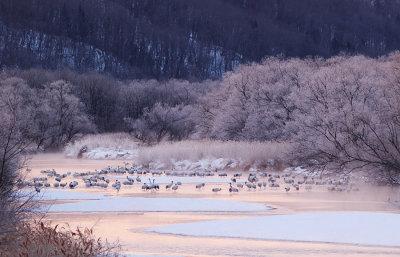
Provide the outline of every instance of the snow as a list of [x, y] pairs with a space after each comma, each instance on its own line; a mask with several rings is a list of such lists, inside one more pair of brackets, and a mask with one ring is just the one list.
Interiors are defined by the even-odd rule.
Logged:
[[[125, 149], [116, 149], [98, 147], [82, 154], [82, 158], [87, 159], [96, 159], [94, 160], [108, 159], [112, 160], [117, 159], [125, 160], [129, 159], [133, 159], [137, 157], [138, 151], [139, 150]], [[68, 151], [70, 152], [66, 152], [66, 156], [71, 158], [75, 158], [76, 157], [76, 153], [72, 151]]]
[[132, 197], [109, 197], [98, 200], [85, 201], [70, 203], [58, 204], [50, 206], [49, 212], [131, 212], [129, 211], [136, 212], [261, 212], [269, 210], [270, 208], [262, 204], [254, 203], [250, 203], [235, 201], [208, 199], [178, 198], [154, 198]]
[[97, 148], [82, 154], [83, 158], [92, 159], [132, 159], [137, 157], [137, 150], [130, 150], [118, 149], [118, 150], [106, 148]]
[[157, 161], [151, 162], [149, 164], [150, 169], [154, 169], [158, 170], [167, 168], [171, 167], [176, 170], [185, 170], [187, 171], [200, 169], [217, 170], [229, 169], [233, 169], [239, 166], [241, 161], [227, 158], [204, 158], [197, 161], [183, 160], [178, 161], [171, 159], [169, 164]]
[[[249, 166], [248, 161], [240, 159], [226, 158], [218, 158], [208, 157], [197, 160], [180, 160], [170, 159], [162, 161], [158, 160], [153, 160], [146, 164], [151, 170], [159, 170], [168, 169], [192, 171], [200, 169], [215, 170], [237, 169], [240, 167], [245, 167]], [[87, 159], [93, 159], [100, 160], [107, 159], [133, 160], [137, 160], [140, 149], [119, 149], [103, 147], [96, 147], [82, 154], [82, 158]], [[64, 150], [67, 158], [76, 158], [77, 153], [75, 148], [67, 149]], [[256, 168], [262, 164], [258, 161], [252, 164]], [[267, 163], [273, 164], [274, 160], [270, 159]]]
[[[180, 170], [188, 170], [188, 166], [189, 168], [192, 164], [193, 163], [188, 160], [176, 161], [175, 162], [172, 158], [171, 162], [174, 163], [174, 168]], [[192, 167], [192, 169], [195, 169], [200, 167]]]
[[283, 215], [275, 215], [252, 218], [198, 222], [163, 226], [149, 229], [148, 231], [162, 233], [192, 236], [217, 237], [229, 237], [255, 239], [295, 241], [336, 243], [345, 244], [400, 247], [400, 214], [367, 212], [333, 212], [329, 213], [314, 213]]
[[[206, 159], [202, 159], [195, 162], [191, 162], [187, 161], [185, 161], [190, 163], [186, 167], [182, 167], [183, 169], [188, 170], [200, 169], [221, 170], [230, 168], [234, 168], [238, 166], [239, 166], [239, 161], [231, 159], [225, 158], [219, 158], [215, 159], [211, 158], [204, 158]], [[175, 166], [176, 168], [176, 164], [174, 164]]]
[[223, 158], [219, 158], [215, 160], [214, 159], [211, 163], [211, 167], [214, 169], [218, 169], [219, 170], [223, 169], [228, 166], [231, 162], [231, 160]]
[[83, 192], [68, 190], [44, 190], [42, 189], [40, 193], [36, 193], [36, 191], [24, 190], [20, 190], [20, 195], [23, 196], [23, 199], [27, 199], [29, 196], [33, 196], [35, 201], [36, 200], [93, 200], [102, 199], [106, 197], [106, 195], [102, 194], [87, 193]]

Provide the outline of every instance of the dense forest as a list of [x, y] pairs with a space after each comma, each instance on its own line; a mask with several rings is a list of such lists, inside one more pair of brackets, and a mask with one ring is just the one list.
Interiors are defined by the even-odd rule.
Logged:
[[0, 67], [57, 69], [66, 67], [81, 72], [93, 71], [112, 74], [121, 78], [154, 78], [159, 79], [180, 78], [192, 80], [214, 79], [242, 63], [260, 61], [266, 56], [283, 54], [288, 57], [304, 57], [309, 55], [327, 57], [343, 52], [351, 54], [361, 54], [376, 57], [400, 48], [400, 5], [399, 1], [378, 0], [192, 0], [18, 0], [0, 0]]

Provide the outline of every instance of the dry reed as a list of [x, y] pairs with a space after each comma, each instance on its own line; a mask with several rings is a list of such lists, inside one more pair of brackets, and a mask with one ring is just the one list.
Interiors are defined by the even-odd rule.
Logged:
[[72, 229], [68, 226], [65, 227], [55, 226], [41, 222], [34, 222], [32, 223], [24, 223], [18, 227], [15, 231], [4, 236], [0, 241], [0, 256], [21, 256], [60, 257], [78, 257], [101, 256], [118, 256], [117, 252], [121, 249], [118, 244], [112, 244], [95, 237], [93, 230], [88, 228], [82, 229], [78, 228]]
[[144, 145], [139, 150], [137, 163], [147, 165], [152, 162], [156, 162], [163, 163], [168, 166], [173, 164], [173, 162], [187, 160], [193, 162], [205, 159], [218, 159], [220, 158], [239, 161], [241, 168], [249, 167], [255, 164], [258, 166], [274, 166], [284, 163], [288, 152], [290, 148], [290, 144], [286, 143], [270, 142], [250, 142], [203, 140], [198, 141], [192, 140], [186, 140], [188, 141], [172, 142], [165, 142], [157, 145], [145, 147]]

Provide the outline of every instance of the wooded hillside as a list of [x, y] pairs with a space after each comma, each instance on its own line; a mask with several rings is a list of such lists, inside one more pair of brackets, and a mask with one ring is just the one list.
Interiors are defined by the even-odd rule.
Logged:
[[0, 67], [7, 67], [56, 69], [62, 67], [68, 67], [81, 72], [93, 71], [110, 73], [122, 78], [173, 78], [198, 79], [217, 78], [240, 63], [259, 61], [265, 56], [283, 54], [289, 57], [303, 57], [309, 55], [317, 55], [329, 57], [342, 51], [352, 54], [362, 54], [375, 57], [400, 48], [400, 34], [398, 30], [400, 23], [400, 4], [396, 1], [374, 0], [181, 0], [21, 0], [1, 0], [0, 5]]

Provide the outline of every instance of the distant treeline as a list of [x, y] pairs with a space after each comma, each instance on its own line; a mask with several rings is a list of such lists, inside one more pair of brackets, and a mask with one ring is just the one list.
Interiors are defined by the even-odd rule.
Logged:
[[351, 54], [360, 54], [375, 57], [400, 49], [400, 34], [398, 30], [400, 23], [400, 5], [399, 1], [375, 0], [202, 0], [53, 0], [1, 0], [0, 5], [0, 67], [57, 69], [65, 67], [82, 72], [94, 71], [108, 73], [121, 78], [145, 78], [168, 79], [172, 78], [198, 80], [219, 78], [226, 72], [240, 64], [254, 61], [259, 62], [265, 56], [275, 56], [281, 54], [289, 57], [321, 56], [327, 58], [342, 51]]
[[[165, 111], [159, 118], [163, 119], [170, 118], [175, 120], [178, 114], [183, 114], [182, 119], [187, 119], [192, 109], [188, 107], [196, 104], [200, 96], [204, 95], [218, 84], [216, 82], [206, 81], [199, 83], [192, 83], [182, 80], [170, 80], [161, 82], [154, 80], [144, 80], [120, 81], [108, 76], [93, 73], [87, 74], [79, 74], [69, 70], [49, 71], [38, 69], [23, 70], [4, 70], [0, 77], [0, 85], [2, 101], [7, 102], [7, 98], [15, 99], [15, 104], [21, 107], [26, 114], [25, 118], [31, 117], [30, 123], [36, 126], [29, 126], [30, 131], [40, 130], [34, 141], [40, 146], [55, 148], [62, 147], [78, 135], [84, 133], [127, 131], [132, 130], [131, 123], [148, 116], [156, 110]], [[193, 130], [191, 125], [189, 130], [183, 135], [181, 130], [177, 132], [177, 139], [188, 136]], [[162, 127], [162, 120], [156, 120], [152, 117], [152, 121]], [[145, 141], [153, 141], [155, 138], [141, 138]], [[167, 136], [163, 133], [157, 138], [160, 140]], [[168, 124], [162, 129], [171, 132]], [[157, 130], [153, 126], [149, 131]]]

